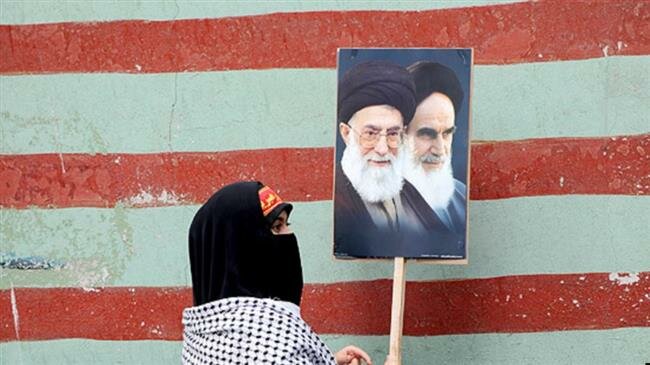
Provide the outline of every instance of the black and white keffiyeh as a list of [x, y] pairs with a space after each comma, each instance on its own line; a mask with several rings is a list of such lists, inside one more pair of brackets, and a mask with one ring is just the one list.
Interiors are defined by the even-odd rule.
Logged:
[[331, 352], [300, 316], [288, 309], [283, 303], [270, 299], [263, 299], [248, 297], [234, 297], [214, 301], [198, 306], [185, 309], [183, 313], [183, 364], [303, 364], [326, 365], [337, 364]]

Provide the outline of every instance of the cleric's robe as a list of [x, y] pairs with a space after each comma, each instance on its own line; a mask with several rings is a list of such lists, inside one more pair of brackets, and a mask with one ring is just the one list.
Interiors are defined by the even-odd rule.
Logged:
[[367, 204], [361, 198], [341, 168], [337, 166], [335, 185], [334, 244], [334, 253], [338, 258], [364, 257], [396, 257], [419, 258], [437, 258], [450, 256], [457, 258], [464, 255], [464, 247], [462, 252], [458, 249], [459, 235], [447, 227], [429, 207], [417, 191], [409, 182], [405, 180], [398, 200], [404, 213], [401, 217], [402, 221], [397, 224], [377, 226], [368, 211]]

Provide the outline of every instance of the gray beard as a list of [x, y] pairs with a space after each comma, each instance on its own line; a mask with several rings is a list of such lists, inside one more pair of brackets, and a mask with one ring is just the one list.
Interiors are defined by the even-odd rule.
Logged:
[[422, 163], [415, 157], [410, 149], [406, 149], [407, 160], [403, 174], [406, 179], [415, 187], [427, 203], [433, 210], [446, 209], [455, 191], [455, 185], [451, 163], [451, 156], [445, 160], [443, 167], [436, 171], [426, 172], [422, 166]]
[[369, 165], [368, 160], [372, 157], [379, 159], [373, 151], [364, 156], [361, 152], [360, 147], [353, 136], [344, 150], [341, 162], [341, 166], [344, 173], [362, 199], [367, 202], [374, 203], [390, 200], [400, 194], [403, 183], [403, 179], [402, 172], [405, 160], [403, 147], [399, 150], [397, 156], [392, 155], [390, 152], [386, 155], [391, 162], [390, 166], [384, 167], [378, 167]]

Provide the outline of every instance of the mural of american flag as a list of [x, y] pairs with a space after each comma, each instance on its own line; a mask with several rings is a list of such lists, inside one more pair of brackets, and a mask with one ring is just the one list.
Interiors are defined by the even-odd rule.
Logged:
[[642, 364], [650, 360], [650, 1], [545, 1], [527, 2], [470, 0], [455, 2], [188, 2], [69, 2], [3, 1], [0, 5], [0, 354], [2, 363], [179, 363], [182, 309], [191, 303], [186, 231], [197, 207], [220, 187], [237, 180], [262, 180], [295, 206], [291, 217], [301, 246], [305, 284], [302, 315], [333, 349], [354, 342], [381, 363], [388, 347], [392, 262], [342, 262], [332, 259], [332, 185], [337, 47], [472, 47], [476, 65], [473, 70], [469, 266], [408, 264], [403, 350], [405, 364], [454, 363], [619, 363]]

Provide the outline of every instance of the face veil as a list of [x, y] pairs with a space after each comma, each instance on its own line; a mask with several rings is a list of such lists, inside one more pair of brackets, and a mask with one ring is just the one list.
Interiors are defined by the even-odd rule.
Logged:
[[232, 297], [244, 297], [271, 298], [300, 304], [303, 283], [301, 263], [297, 240], [293, 234], [283, 235], [272, 235], [268, 220], [264, 217], [258, 191], [265, 186], [258, 182], [240, 182], [226, 186], [215, 193], [196, 213], [189, 230], [189, 252], [192, 278], [194, 305], [200, 305], [216, 300]]

